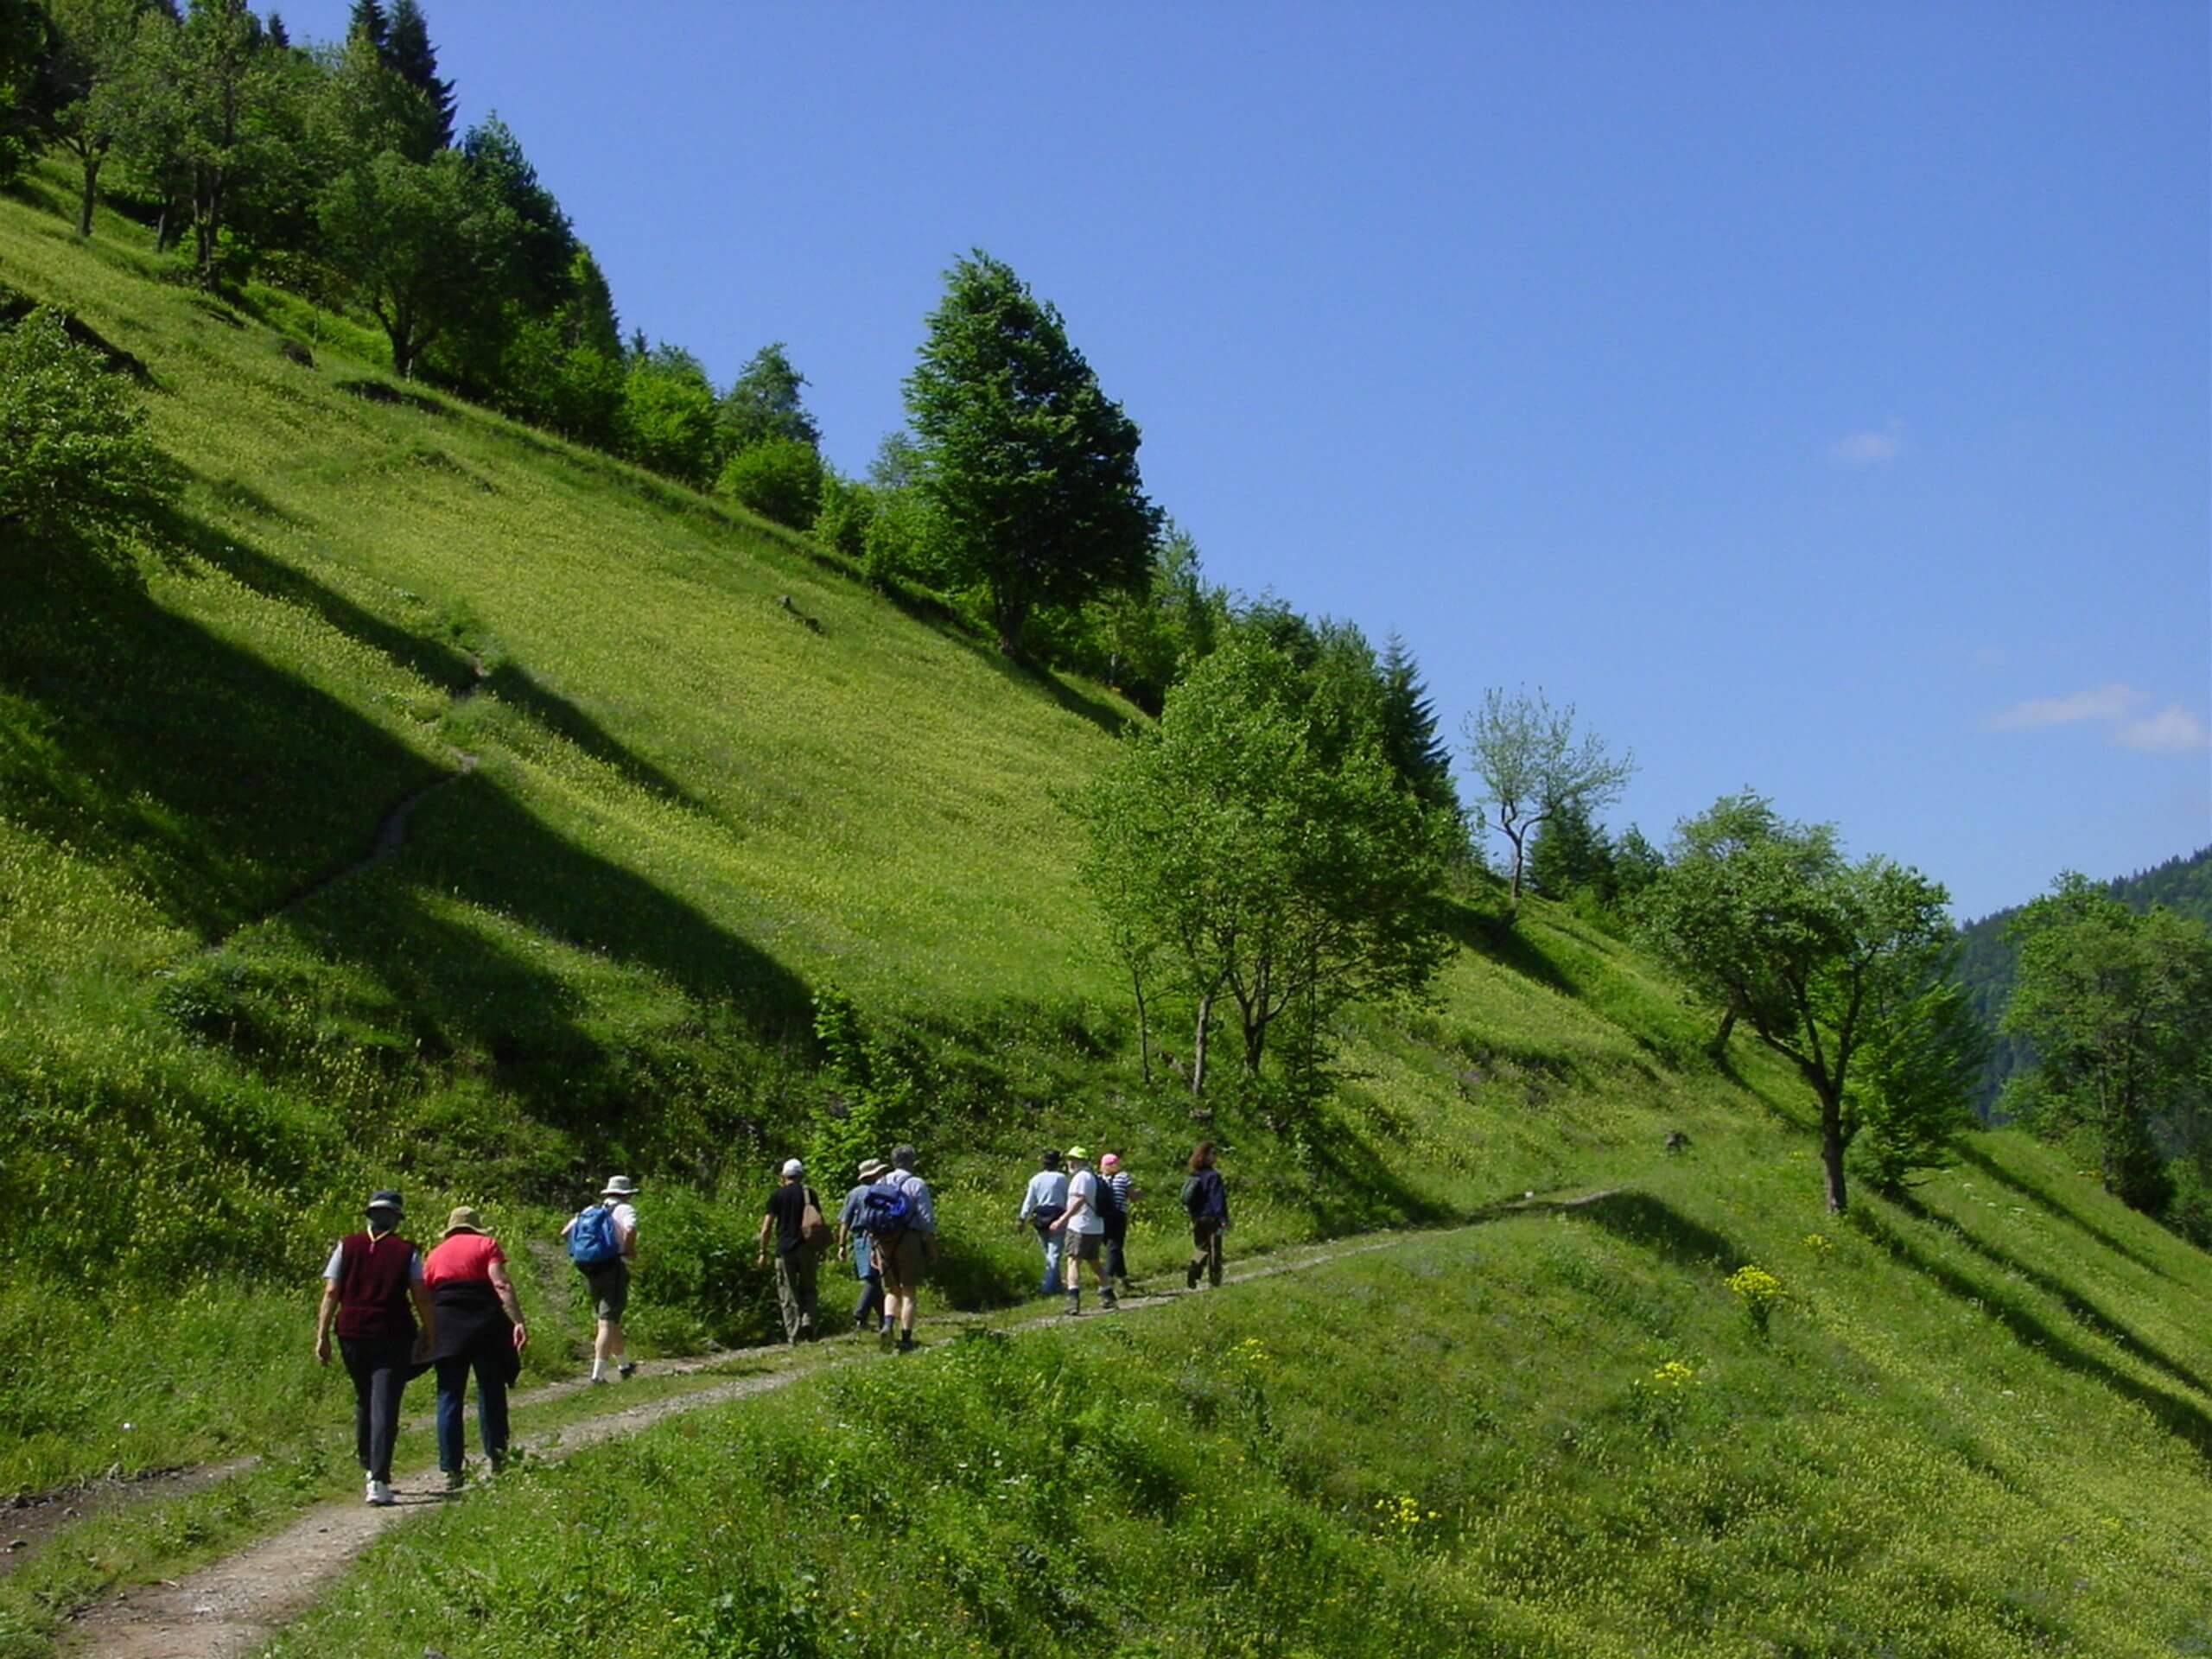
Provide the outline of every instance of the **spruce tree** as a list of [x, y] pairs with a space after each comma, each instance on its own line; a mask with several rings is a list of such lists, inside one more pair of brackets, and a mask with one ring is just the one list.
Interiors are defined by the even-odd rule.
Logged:
[[1461, 808], [1452, 777], [1452, 752], [1438, 734], [1435, 713], [1414, 658], [1401, 637], [1394, 632], [1389, 636], [1380, 666], [1382, 686], [1382, 741], [1386, 755], [1403, 782], [1423, 804], [1459, 814]]
[[272, 11], [268, 18], [266, 27], [266, 39], [270, 48], [280, 50], [289, 49], [291, 43], [288, 29], [279, 12]]
[[412, 159], [427, 160], [429, 155], [453, 146], [455, 105], [453, 82], [438, 77], [436, 56], [418, 0], [394, 0], [381, 44], [387, 64], [409, 85], [423, 94], [430, 114], [423, 141], [424, 153]]
[[389, 25], [380, 0], [354, 0], [349, 20], [348, 36], [360, 35], [381, 50], [386, 46]]

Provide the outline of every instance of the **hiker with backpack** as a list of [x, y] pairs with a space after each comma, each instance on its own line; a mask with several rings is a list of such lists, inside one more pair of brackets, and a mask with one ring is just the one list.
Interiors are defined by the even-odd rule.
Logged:
[[590, 1380], [594, 1384], [604, 1383], [608, 1361], [614, 1361], [618, 1377], [626, 1380], [637, 1371], [636, 1363], [626, 1360], [622, 1324], [629, 1291], [631, 1264], [637, 1254], [638, 1216], [631, 1200], [637, 1193], [636, 1185], [629, 1177], [611, 1176], [597, 1203], [584, 1209], [564, 1227], [562, 1235], [573, 1262], [583, 1275], [592, 1295], [597, 1321]]
[[1063, 1238], [1052, 1227], [1065, 1212], [1069, 1178], [1061, 1171], [1062, 1155], [1058, 1149], [1046, 1149], [1041, 1155], [1039, 1170], [1031, 1177], [1017, 1214], [1017, 1225], [1033, 1228], [1041, 1243], [1044, 1264], [1039, 1294], [1048, 1297], [1058, 1290]]
[[766, 1266], [771, 1230], [776, 1236], [776, 1280], [779, 1301], [788, 1344], [793, 1346], [817, 1339], [817, 1274], [819, 1258], [834, 1237], [813, 1189], [804, 1182], [804, 1162], [794, 1156], [782, 1163], [780, 1183], [767, 1200], [758, 1236], [756, 1265]]
[[503, 1465], [508, 1440], [507, 1389], [519, 1378], [521, 1352], [527, 1341], [526, 1329], [499, 1242], [484, 1230], [474, 1209], [464, 1205], [452, 1210], [442, 1241], [429, 1252], [423, 1271], [437, 1316], [434, 1355], [437, 1384], [435, 1423], [440, 1465], [448, 1491], [460, 1491], [467, 1481], [462, 1408], [470, 1372], [476, 1376], [478, 1431], [486, 1458], [495, 1474]]
[[419, 1249], [397, 1232], [404, 1212], [399, 1193], [385, 1188], [373, 1192], [365, 1208], [365, 1230], [342, 1237], [326, 1262], [314, 1348], [317, 1363], [329, 1363], [334, 1324], [342, 1359], [356, 1390], [356, 1456], [365, 1477], [365, 1501], [372, 1505], [390, 1506], [397, 1501], [391, 1487], [391, 1462], [404, 1384], [424, 1367], [435, 1340], [437, 1323]]
[[887, 1319], [880, 1340], [890, 1346], [895, 1328], [898, 1351], [911, 1352], [917, 1345], [912, 1333], [922, 1275], [938, 1259], [937, 1226], [932, 1198], [926, 1183], [912, 1169], [918, 1154], [913, 1146], [902, 1144], [893, 1151], [893, 1168], [869, 1188], [864, 1200], [862, 1218], [883, 1282]]
[[1212, 1288], [1219, 1288], [1223, 1277], [1223, 1236], [1230, 1226], [1225, 1184], [1215, 1166], [1215, 1146], [1209, 1141], [1197, 1144], [1189, 1160], [1188, 1173], [1181, 1189], [1181, 1201], [1192, 1224], [1195, 1253], [1186, 1268], [1186, 1288], [1196, 1289], [1204, 1275]]
[[873, 1319], [880, 1331], [889, 1328], [889, 1319], [883, 1310], [883, 1282], [863, 1222], [868, 1190], [890, 1166], [880, 1160], [872, 1158], [863, 1160], [858, 1167], [858, 1184], [849, 1191], [842, 1205], [838, 1220], [836, 1248], [839, 1259], [852, 1259], [861, 1289], [852, 1316], [855, 1333], [865, 1332]]
[[1071, 1316], [1080, 1314], [1080, 1287], [1082, 1265], [1089, 1261], [1100, 1287], [1102, 1308], [1113, 1312], [1118, 1306], [1112, 1281], [1106, 1278], [1103, 1258], [1106, 1224], [1102, 1207], [1101, 1179], [1090, 1166], [1088, 1149], [1077, 1147], [1068, 1149], [1066, 1158], [1073, 1168], [1069, 1182], [1066, 1211], [1052, 1227], [1063, 1234], [1063, 1260], [1067, 1300], [1065, 1312]]
[[1100, 1207], [1105, 1224], [1104, 1273], [1109, 1287], [1117, 1286], [1126, 1294], [1135, 1290], [1127, 1268], [1126, 1244], [1132, 1200], [1139, 1194], [1118, 1154], [1108, 1151], [1098, 1162], [1101, 1180]]

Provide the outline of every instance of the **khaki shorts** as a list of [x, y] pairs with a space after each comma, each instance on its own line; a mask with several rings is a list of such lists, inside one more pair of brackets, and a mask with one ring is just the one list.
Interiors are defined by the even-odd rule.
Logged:
[[902, 1294], [918, 1287], [925, 1270], [926, 1256], [925, 1238], [921, 1232], [908, 1230], [887, 1238], [876, 1238], [872, 1244], [873, 1255], [887, 1294]]
[[1064, 1247], [1064, 1260], [1080, 1262], [1097, 1262], [1101, 1256], [1106, 1235], [1100, 1233], [1067, 1232]]
[[626, 1307], [630, 1274], [627, 1262], [618, 1258], [614, 1262], [582, 1269], [593, 1297], [596, 1318], [605, 1320], [620, 1321]]

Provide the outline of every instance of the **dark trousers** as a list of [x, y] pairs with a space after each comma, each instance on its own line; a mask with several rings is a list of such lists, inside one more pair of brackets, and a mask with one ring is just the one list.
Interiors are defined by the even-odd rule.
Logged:
[[452, 1473], [465, 1467], [464, 1400], [469, 1373], [473, 1368], [476, 1381], [478, 1430], [485, 1455], [495, 1469], [502, 1463], [508, 1441], [507, 1375], [512, 1361], [505, 1348], [512, 1338], [501, 1339], [495, 1331], [479, 1339], [467, 1353], [437, 1359], [436, 1429], [440, 1469]]
[[1109, 1211], [1104, 1216], [1106, 1229], [1104, 1253], [1105, 1272], [1109, 1284], [1128, 1279], [1125, 1256], [1125, 1245], [1128, 1223], [1127, 1212]]
[[1223, 1236], [1220, 1222], [1210, 1219], [1193, 1222], [1194, 1253], [1187, 1274], [1193, 1285], [1201, 1275], [1206, 1276], [1213, 1287], [1219, 1287], [1223, 1279]]
[[403, 1389], [412, 1368], [415, 1337], [411, 1334], [395, 1338], [340, 1338], [340, 1353], [355, 1389], [357, 1461], [372, 1479], [390, 1482], [393, 1447], [397, 1433]]
[[803, 1332], [811, 1334], [815, 1325], [817, 1300], [817, 1255], [814, 1249], [802, 1243], [797, 1249], [776, 1257], [776, 1279], [779, 1305], [788, 1342], [798, 1343]]
[[862, 1328], [880, 1315], [883, 1305], [883, 1287], [880, 1274], [871, 1274], [861, 1279], [860, 1295], [854, 1312], [854, 1322], [856, 1328]]

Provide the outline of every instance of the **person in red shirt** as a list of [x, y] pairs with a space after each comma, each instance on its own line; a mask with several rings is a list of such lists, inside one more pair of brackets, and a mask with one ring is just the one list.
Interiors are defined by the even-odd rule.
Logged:
[[475, 1210], [464, 1205], [451, 1211], [443, 1240], [429, 1254], [423, 1274], [436, 1312], [436, 1430], [440, 1463], [448, 1491], [460, 1490], [466, 1483], [463, 1407], [469, 1372], [476, 1377], [478, 1428], [485, 1455], [494, 1473], [501, 1467], [508, 1441], [507, 1389], [519, 1376], [520, 1354], [527, 1340], [526, 1328], [499, 1242], [483, 1230]]

